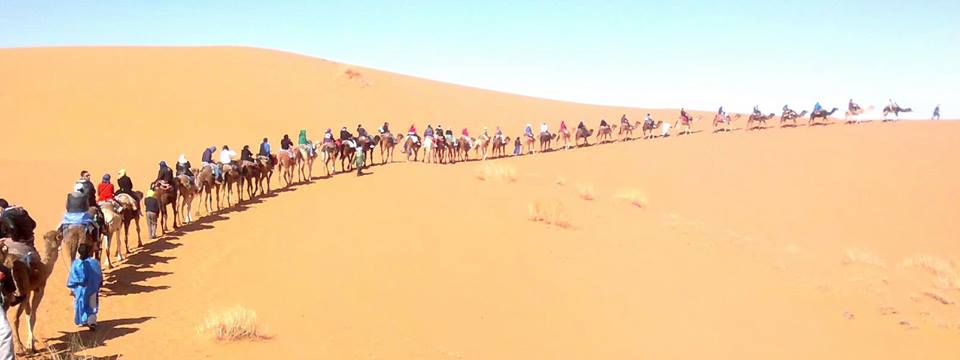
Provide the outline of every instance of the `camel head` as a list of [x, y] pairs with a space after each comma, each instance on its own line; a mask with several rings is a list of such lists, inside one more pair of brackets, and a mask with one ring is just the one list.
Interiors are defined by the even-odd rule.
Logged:
[[59, 250], [63, 240], [63, 235], [60, 231], [51, 230], [44, 233], [43, 237], [45, 249], [57, 249]]
[[839, 108], [835, 107], [827, 114], [830, 115], [831, 115], [837, 111], [838, 109]]
[[912, 108], [902, 108], [898, 111], [903, 112], [912, 112]]

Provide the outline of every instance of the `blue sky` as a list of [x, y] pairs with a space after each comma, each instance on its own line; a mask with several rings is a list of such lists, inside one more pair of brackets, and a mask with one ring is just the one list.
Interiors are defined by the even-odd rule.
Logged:
[[825, 1], [783, 2], [761, 1], [518, 1], [80, 1], [0, 0], [0, 47], [83, 45], [241, 45], [278, 49], [454, 83], [533, 96], [590, 103], [644, 107], [683, 107], [710, 110], [722, 105], [731, 110], [748, 111], [756, 104], [771, 112], [788, 103], [797, 109], [810, 108], [815, 101], [842, 108], [849, 97], [880, 107], [890, 98], [918, 110], [916, 118], [928, 118], [934, 105], [941, 103], [943, 117], [960, 118], [960, 21], [960, 1]]

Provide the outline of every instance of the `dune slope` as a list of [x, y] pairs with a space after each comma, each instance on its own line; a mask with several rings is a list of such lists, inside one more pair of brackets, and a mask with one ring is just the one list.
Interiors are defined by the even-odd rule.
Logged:
[[[950, 167], [960, 123], [903, 122], [694, 135], [614, 144], [515, 158], [444, 166], [400, 163], [372, 168], [369, 176], [340, 175], [276, 193], [209, 217], [168, 238], [149, 242], [120, 267], [107, 273], [100, 333], [83, 337], [98, 345], [91, 353], [136, 358], [510, 358], [958, 358], [960, 328], [957, 228], [958, 172]], [[626, 115], [638, 119], [647, 110], [606, 108], [541, 100], [460, 87], [281, 53], [251, 49], [101, 48], [0, 50], [0, 78], [13, 79], [0, 96], [0, 117], [8, 120], [13, 151], [0, 154], [0, 195], [28, 206], [45, 230], [56, 225], [64, 195], [80, 167], [99, 173], [126, 166], [139, 186], [151, 179], [156, 160], [172, 161], [180, 151], [195, 156], [210, 143], [255, 144], [259, 137], [295, 132], [302, 126], [314, 135], [327, 127], [383, 119], [395, 124], [430, 121], [472, 128], [502, 124], [518, 132], [523, 123]], [[238, 305], [255, 310], [272, 340], [218, 345], [195, 333], [208, 312]], [[40, 313], [39, 336], [55, 344], [74, 333], [61, 263]], [[551, 223], [530, 220], [531, 208], [538, 208]]]

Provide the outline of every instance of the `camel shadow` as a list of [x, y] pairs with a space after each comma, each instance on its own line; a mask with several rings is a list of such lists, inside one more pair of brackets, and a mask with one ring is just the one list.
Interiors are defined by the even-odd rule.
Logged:
[[171, 274], [171, 272], [153, 271], [147, 270], [154, 265], [161, 263], [167, 263], [176, 257], [159, 255], [159, 253], [182, 246], [182, 244], [170, 242], [176, 237], [164, 237], [143, 246], [125, 260], [124, 267], [116, 268], [106, 273], [104, 277], [104, 284], [102, 288], [104, 297], [146, 293], [167, 289], [170, 286], [162, 285], [155, 286], [138, 284], [156, 278]]
[[796, 128], [799, 126], [796, 124], [784, 124], [780, 125], [780, 128]]
[[98, 322], [98, 327], [96, 331], [83, 330], [74, 332], [61, 332], [61, 336], [48, 340], [54, 343], [47, 343], [47, 352], [57, 359], [64, 358], [103, 359], [120, 359], [121, 355], [117, 354], [100, 357], [91, 357], [78, 354], [89, 349], [105, 346], [108, 341], [139, 331], [139, 328], [132, 326], [154, 319], [151, 315], [145, 317], [122, 319], [113, 319]]
[[807, 125], [808, 127], [825, 126], [829, 126], [835, 124], [832, 122], [815, 122]]

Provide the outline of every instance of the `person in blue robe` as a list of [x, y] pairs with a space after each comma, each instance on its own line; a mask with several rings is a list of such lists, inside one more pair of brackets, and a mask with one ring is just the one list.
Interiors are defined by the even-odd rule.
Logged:
[[78, 248], [79, 258], [72, 263], [66, 287], [70, 288], [75, 298], [74, 305], [75, 314], [74, 319], [76, 325], [88, 327], [92, 331], [96, 329], [97, 316], [98, 310], [98, 295], [103, 279], [100, 264], [95, 258], [91, 257], [91, 247], [87, 244], [80, 244]]

